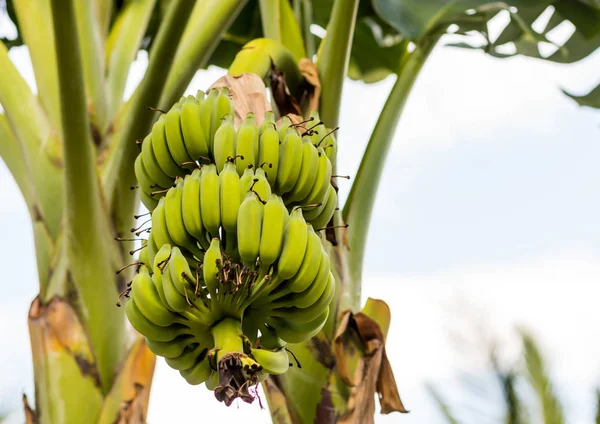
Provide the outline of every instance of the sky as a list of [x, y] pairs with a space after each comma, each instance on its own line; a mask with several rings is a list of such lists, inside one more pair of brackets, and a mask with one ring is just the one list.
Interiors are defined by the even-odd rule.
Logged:
[[[563, 66], [525, 58], [498, 60], [477, 52], [438, 46], [428, 60], [410, 96], [387, 158], [369, 233], [364, 270], [363, 297], [383, 298], [391, 307], [392, 319], [387, 348], [401, 396], [411, 413], [405, 417], [376, 415], [376, 423], [417, 423], [441, 421], [424, 387], [431, 382], [445, 394], [466, 422], [495, 422], [499, 412], [482, 401], [473, 406], [472, 393], [462, 384], [467, 377], [490, 388], [492, 402], [498, 394], [491, 384], [481, 340], [497, 339], [502, 364], [516, 364], [520, 349], [516, 327], [530, 330], [538, 340], [564, 403], [569, 424], [591, 423], [594, 411], [593, 389], [600, 386], [600, 339], [596, 336], [600, 323], [600, 311], [596, 306], [600, 293], [600, 165], [600, 111], [579, 107], [559, 89], [583, 94], [599, 83], [600, 51], [578, 64]], [[20, 422], [20, 392], [34, 395], [26, 316], [37, 286], [33, 244], [28, 214], [17, 188], [4, 164], [0, 162], [0, 268], [3, 272], [0, 306], [0, 333], [4, 335], [0, 358], [0, 407], [17, 409], [10, 422]], [[217, 417], [224, 423], [242, 418], [255, 423], [269, 422], [268, 413], [255, 405], [235, 404], [228, 410], [201, 386], [191, 387], [159, 358], [153, 387], [148, 422], [159, 423], [198, 417]], [[340, 122], [338, 172], [354, 176], [375, 121], [394, 80], [392, 76], [374, 85], [348, 81], [344, 89]], [[205, 89], [224, 71], [212, 68], [195, 76], [187, 92]], [[10, 55], [30, 84], [34, 84], [25, 49], [14, 49]], [[127, 92], [132, 90], [145, 68], [146, 56], [142, 54], [132, 68]], [[353, 180], [340, 180], [341, 198], [345, 199]], [[199, 406], [173, 410], [174, 402]]]

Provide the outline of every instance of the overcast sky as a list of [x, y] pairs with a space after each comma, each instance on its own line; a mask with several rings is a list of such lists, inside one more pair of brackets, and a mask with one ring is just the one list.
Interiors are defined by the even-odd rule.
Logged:
[[[404, 422], [409, 423], [437, 422], [437, 415], [424, 390], [424, 383], [433, 382], [461, 406], [469, 394], [457, 389], [466, 372], [486, 382], [484, 354], [480, 346], [464, 352], [451, 340], [455, 331], [477, 342], [477, 333], [501, 340], [501, 359], [509, 365], [518, 355], [518, 344], [514, 329], [517, 324], [532, 330], [539, 340], [565, 403], [570, 424], [591, 423], [594, 409], [593, 389], [600, 385], [600, 342], [597, 336], [600, 320], [597, 300], [600, 296], [600, 112], [581, 108], [559, 91], [561, 87], [579, 94], [598, 84], [599, 52], [577, 65], [563, 66], [522, 58], [499, 60], [474, 52], [438, 46], [423, 70], [407, 104], [382, 179], [367, 246], [363, 295], [384, 298], [392, 308], [392, 323], [387, 347], [401, 395], [411, 412], [407, 417], [377, 416], [376, 423]], [[0, 332], [4, 339], [0, 357], [0, 407], [18, 408], [21, 391], [34, 395], [26, 320], [28, 306], [38, 290], [30, 222], [25, 205], [6, 167], [0, 161], [0, 268], [3, 272], [0, 306]], [[268, 422], [268, 412], [243, 404], [226, 408], [202, 387], [189, 387], [179, 375], [159, 359], [152, 395], [149, 422], [154, 423], [215, 417], [223, 423], [243, 418], [249, 422]], [[391, 77], [373, 86], [350, 81], [345, 87], [339, 136], [339, 172], [354, 175], [376, 118], [393, 82]], [[214, 69], [198, 74], [187, 91], [207, 88], [223, 71]], [[12, 50], [11, 57], [31, 84], [33, 79], [24, 48]], [[460, 408], [461, 414], [479, 423], [499, 417], [493, 407], [479, 412]], [[130, 92], [146, 64], [144, 53], [131, 71]], [[341, 179], [342, 199], [352, 183]], [[191, 407], [173, 409], [174, 403]], [[16, 413], [13, 422], [22, 421]]]

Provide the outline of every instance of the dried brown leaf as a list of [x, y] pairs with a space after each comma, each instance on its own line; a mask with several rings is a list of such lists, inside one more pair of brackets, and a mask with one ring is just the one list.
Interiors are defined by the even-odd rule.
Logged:
[[318, 110], [319, 106], [321, 90], [320, 80], [319, 80], [317, 67], [312, 61], [306, 58], [302, 58], [298, 63], [300, 70], [306, 81], [308, 83], [301, 102], [308, 101], [308, 110]]
[[259, 127], [262, 123], [267, 111], [271, 111], [272, 107], [267, 98], [266, 89], [263, 81], [258, 75], [251, 73], [246, 73], [236, 76], [226, 75], [217, 80], [209, 89], [224, 87], [228, 87], [230, 91], [230, 95], [235, 106], [235, 114], [234, 123], [237, 129], [246, 116], [250, 112], [254, 113], [256, 122]]
[[[375, 407], [374, 394], [378, 394], [383, 414], [394, 412], [408, 412], [404, 407], [400, 398], [390, 364], [385, 351], [385, 337], [379, 325], [374, 319], [363, 313], [354, 314], [347, 310], [342, 316], [336, 335], [334, 339], [337, 370], [342, 380], [352, 388], [347, 412], [338, 422], [342, 424], [359, 423], [372, 424]], [[362, 344], [360, 353], [356, 353], [356, 339]]]

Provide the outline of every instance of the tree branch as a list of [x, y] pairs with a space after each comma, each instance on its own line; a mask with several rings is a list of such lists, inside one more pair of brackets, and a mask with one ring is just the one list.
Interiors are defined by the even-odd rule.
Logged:
[[327, 33], [318, 52], [317, 66], [321, 84], [320, 117], [328, 128], [335, 128], [338, 123], [343, 83], [346, 76], [349, 62], [359, 0], [335, 0], [327, 28]]
[[360, 303], [362, 268], [364, 252], [372, 211], [385, 161], [399, 120], [404, 106], [416, 79], [422, 67], [436, 43], [439, 37], [423, 40], [412, 53], [406, 52], [403, 56], [398, 76], [380, 115], [361, 161], [360, 166], [343, 210], [344, 221], [349, 225], [347, 231], [349, 247], [348, 258], [348, 265], [350, 274], [348, 292], [353, 298], [352, 302]]
[[61, 112], [63, 127], [65, 189], [64, 193], [66, 254], [69, 261], [70, 276], [79, 296], [78, 307], [96, 358], [100, 381], [105, 393], [111, 387], [114, 374], [123, 353], [125, 331], [123, 312], [115, 307], [114, 300], [117, 294], [113, 271], [105, 243], [107, 230], [102, 215], [103, 211], [95, 164], [95, 156], [90, 135], [80, 51], [78, 41], [74, 0], [52, 0], [52, 14], [57, 58]]

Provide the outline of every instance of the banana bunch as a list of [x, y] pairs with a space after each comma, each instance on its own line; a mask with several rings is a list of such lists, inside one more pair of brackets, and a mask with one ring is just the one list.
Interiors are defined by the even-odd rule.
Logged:
[[[184, 178], [202, 165], [214, 164], [217, 175], [221, 173], [228, 162], [233, 162], [238, 175], [243, 178], [249, 168], [254, 170], [255, 177], [266, 179], [270, 190], [259, 191], [262, 181], [258, 184], [257, 191], [259, 195], [272, 192], [282, 197], [288, 210], [298, 206], [304, 207], [307, 212], [305, 218], [317, 228], [323, 228], [329, 221], [337, 204], [337, 194], [331, 183], [333, 165], [336, 149], [335, 139], [319, 120], [318, 112], [312, 112], [309, 122], [316, 122], [315, 126], [305, 129], [295, 125], [285, 116], [277, 127], [273, 112], [267, 112], [262, 125], [258, 126], [254, 114], [249, 112], [237, 130], [234, 125], [234, 106], [227, 87], [211, 90], [206, 97], [201, 90], [196, 96], [185, 96], [167, 112], [160, 116], [149, 135], [142, 141], [141, 152], [135, 162], [135, 173], [139, 183], [141, 200], [150, 212], [159, 206], [161, 199], [178, 178]], [[266, 199], [268, 194], [260, 198]]]
[[293, 207], [289, 214], [283, 198], [272, 191], [265, 169], [248, 166], [240, 177], [233, 158], [228, 158], [219, 174], [215, 164], [206, 164], [181, 178], [161, 197], [152, 213], [152, 228], [140, 255], [141, 266], [131, 285], [126, 306], [127, 315], [133, 327], [148, 339], [148, 346], [156, 354], [161, 356], [191, 384], [205, 383], [218, 399], [228, 405], [236, 398], [250, 402], [254, 399], [247, 389], [269, 376], [286, 372], [289, 366], [286, 344], [308, 340], [320, 331], [327, 319], [335, 291], [335, 281], [330, 269], [330, 260], [314, 227], [305, 220], [302, 207]]

